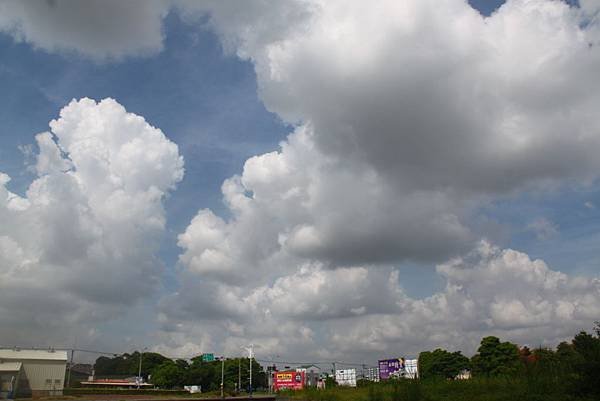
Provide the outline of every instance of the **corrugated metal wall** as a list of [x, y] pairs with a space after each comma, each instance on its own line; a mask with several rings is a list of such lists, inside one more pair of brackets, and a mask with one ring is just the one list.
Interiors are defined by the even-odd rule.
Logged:
[[[23, 374], [21, 376], [21, 380], [27, 379], [29, 389], [32, 391], [47, 391], [51, 394], [62, 394], [66, 369], [66, 361], [49, 361], [23, 360]], [[26, 391], [25, 389], [20, 387], [18, 392]]]

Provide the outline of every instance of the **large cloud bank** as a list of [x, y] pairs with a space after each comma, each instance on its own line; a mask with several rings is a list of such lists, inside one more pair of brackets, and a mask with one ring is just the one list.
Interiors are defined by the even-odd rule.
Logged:
[[[223, 196], [231, 215], [224, 218], [202, 209], [179, 239], [182, 266], [182, 290], [164, 300], [162, 321], [171, 347], [186, 347], [199, 331], [218, 347], [219, 331], [231, 334], [224, 344], [233, 351], [249, 339], [264, 345], [264, 352], [301, 354], [315, 358], [375, 351], [415, 352], [426, 346], [464, 347], [471, 352], [480, 336], [494, 332], [518, 341], [551, 344], [590, 324], [597, 314], [598, 282], [569, 277], [514, 250], [500, 250], [479, 238], [491, 235], [477, 212], [482, 205], [514, 194], [593, 182], [599, 172], [600, 128], [595, 111], [600, 107], [599, 84], [595, 77], [600, 61], [597, 4], [586, 1], [579, 9], [555, 0], [510, 0], [488, 18], [482, 16], [463, 0], [421, 1], [371, 3], [323, 1], [289, 4], [295, 17], [287, 30], [259, 19], [253, 22], [234, 10], [214, 9], [211, 22], [227, 44], [254, 63], [262, 99], [269, 109], [297, 127], [278, 151], [249, 158], [242, 173], [223, 183]], [[407, 260], [422, 263], [438, 262], [437, 272], [447, 283], [445, 290], [423, 300], [412, 299], [402, 292], [402, 275], [395, 268]], [[206, 328], [216, 320], [221, 323], [213, 330]]]
[[[590, 324], [599, 315], [600, 288], [597, 280], [568, 276], [521, 252], [492, 246], [493, 233], [480, 212], [481, 206], [515, 194], [594, 182], [600, 170], [600, 126], [596, 115], [600, 105], [598, 0], [581, 1], [581, 8], [550, 0], [510, 0], [489, 17], [483, 17], [464, 0], [414, 0], [367, 3], [358, 1], [212, 2], [86, 2], [59, 0], [46, 3], [6, 1], [0, 5], [0, 29], [47, 51], [76, 52], [100, 60], [157, 52], [163, 47], [162, 19], [174, 6], [186, 22], [215, 30], [227, 50], [254, 63], [260, 95], [267, 107], [295, 127], [278, 151], [249, 158], [241, 173], [223, 182], [222, 192], [229, 214], [222, 217], [207, 209], [200, 210], [180, 237], [179, 290], [161, 299], [159, 319], [164, 342], [156, 349], [179, 355], [219, 350], [238, 355], [241, 345], [253, 341], [262, 347], [260, 354], [321, 359], [373, 360], [373, 355], [410, 354], [437, 345], [471, 352], [482, 335], [497, 334], [522, 343], [553, 344]], [[82, 101], [69, 105], [52, 125], [52, 134], [39, 135], [38, 175], [24, 199], [3, 189], [0, 200], [0, 275], [0, 310], [23, 304], [25, 296], [39, 308], [60, 309], [74, 322], [114, 313], [112, 308], [148, 296], [160, 278], [160, 264], [154, 256], [156, 241], [165, 223], [161, 200], [182, 177], [182, 162], [176, 147], [159, 132], [112, 102]], [[446, 288], [420, 300], [406, 295], [400, 266], [407, 261], [436, 266]], [[32, 306], [30, 315], [35, 324], [48, 323]], [[547, 231], [550, 223], [531, 227]]]
[[0, 315], [3, 323], [0, 327], [0, 338], [13, 344], [18, 339], [20, 345], [39, 340], [42, 328], [44, 343], [60, 345], [73, 338], [81, 327], [91, 329], [99, 322], [119, 316], [138, 301], [154, 293], [161, 282], [162, 264], [156, 257], [160, 236], [165, 226], [165, 215], [162, 204], [163, 199], [183, 177], [183, 160], [176, 145], [168, 140], [160, 130], [149, 125], [143, 118], [129, 113], [113, 99], [106, 99], [98, 103], [88, 98], [72, 102], [61, 110], [59, 118], [50, 122], [51, 131], [36, 135], [39, 152], [35, 166], [37, 177], [28, 188], [25, 198], [7, 191], [8, 176], [0, 173]]
[[[533, 346], [554, 344], [573, 335], [573, 331], [588, 327], [600, 312], [600, 280], [571, 277], [552, 270], [541, 260], [532, 260], [526, 254], [509, 249], [503, 250], [482, 240], [469, 254], [438, 265], [437, 271], [447, 282], [444, 290], [422, 299], [411, 298], [402, 289], [402, 274], [392, 268], [349, 267], [330, 270], [315, 262], [298, 265], [296, 272], [280, 276], [271, 283], [257, 286], [247, 291], [231, 285], [200, 284], [187, 275], [184, 290], [168, 299], [169, 315], [161, 316], [168, 334], [165, 338], [166, 348], [183, 352], [193, 338], [204, 338], [199, 347], [223, 346], [227, 352], [236, 353], [240, 346], [250, 339], [261, 345], [262, 358], [279, 354], [299, 358], [303, 361], [336, 360], [359, 362], [396, 354], [416, 355], [420, 350], [439, 346], [473, 352], [482, 336], [493, 334]], [[219, 333], [228, 332], [228, 337], [222, 340]]]

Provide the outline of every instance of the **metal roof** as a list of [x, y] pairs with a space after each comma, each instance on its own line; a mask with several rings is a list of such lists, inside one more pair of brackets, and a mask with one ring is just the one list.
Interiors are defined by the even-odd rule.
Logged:
[[16, 372], [20, 371], [22, 364], [21, 362], [6, 362], [4, 363], [0, 363], [0, 372]]
[[67, 361], [67, 351], [57, 350], [44, 350], [22, 349], [15, 348], [13, 349], [0, 349], [0, 360], [46, 360]]

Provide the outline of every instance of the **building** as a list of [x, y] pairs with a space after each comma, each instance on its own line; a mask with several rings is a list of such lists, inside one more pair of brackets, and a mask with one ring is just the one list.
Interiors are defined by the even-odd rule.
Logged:
[[18, 398], [62, 395], [64, 384], [67, 360], [67, 351], [50, 350], [39, 350], [14, 348], [12, 349], [0, 349], [0, 380], [2, 388], [0, 396], [8, 397], [10, 391], [12, 396]]
[[471, 379], [471, 371], [466, 369], [464, 369], [459, 372], [459, 374], [454, 378], [457, 380], [466, 380]]
[[22, 362], [4, 362], [0, 364], [0, 399], [7, 399], [14, 398], [14, 391], [19, 380], [22, 368]]
[[150, 388], [154, 387], [154, 384], [142, 382], [136, 377], [121, 379], [92, 379], [90, 376], [90, 380], [81, 382], [82, 387], [105, 388], [117, 388], [121, 389], [134, 388]]
[[296, 372], [305, 372], [305, 385], [308, 387], [317, 387], [321, 374], [321, 370], [318, 366], [314, 365], [303, 365], [296, 368]]
[[369, 367], [365, 369], [364, 370], [364, 379], [369, 381], [378, 382], [379, 382], [380, 378], [379, 367]]
[[356, 369], [342, 369], [335, 371], [335, 379], [338, 385], [342, 386], [355, 387], [357, 386], [356, 379]]

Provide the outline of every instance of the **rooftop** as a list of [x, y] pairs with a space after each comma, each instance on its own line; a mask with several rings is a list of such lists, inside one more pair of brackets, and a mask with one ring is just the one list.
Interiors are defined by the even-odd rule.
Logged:
[[40, 350], [36, 349], [4, 348], [0, 350], [0, 360], [46, 360], [67, 361], [67, 351], [59, 350]]
[[3, 362], [5, 363], [0, 363], [0, 372], [16, 372], [20, 371], [22, 364], [21, 362]]

